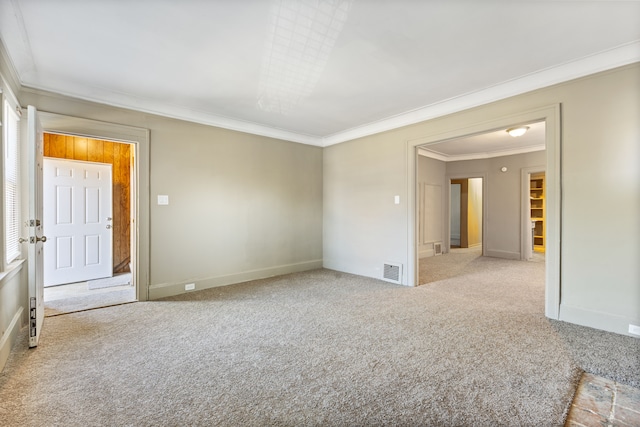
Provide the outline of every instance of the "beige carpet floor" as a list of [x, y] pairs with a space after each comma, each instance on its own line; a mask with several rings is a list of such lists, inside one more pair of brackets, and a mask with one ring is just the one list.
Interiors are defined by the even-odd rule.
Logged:
[[436, 256], [420, 258], [419, 263], [419, 276], [418, 283], [421, 285], [455, 277], [466, 271], [470, 263], [482, 256], [482, 247], [476, 247], [474, 248], [458, 248], [451, 249], [449, 253]]
[[[130, 304], [46, 318], [39, 348], [27, 351], [24, 340], [16, 346], [0, 379], [0, 418], [5, 426], [88, 426], [97, 425], [176, 426], [180, 425], [263, 426], [475, 425], [542, 426], [562, 425], [582, 371], [577, 358], [561, 332], [544, 317], [544, 268], [541, 264], [478, 258], [456, 277], [411, 289], [377, 280], [326, 270], [318, 270], [190, 293], [161, 301]], [[624, 336], [615, 343], [633, 351], [636, 340]]]

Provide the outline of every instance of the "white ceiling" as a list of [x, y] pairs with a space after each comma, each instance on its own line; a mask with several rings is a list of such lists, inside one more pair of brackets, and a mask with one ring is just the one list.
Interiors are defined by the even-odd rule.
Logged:
[[507, 129], [502, 129], [490, 132], [458, 138], [421, 146], [419, 152], [425, 156], [444, 161], [456, 161], [489, 158], [545, 150], [545, 122], [540, 122], [525, 124], [529, 128], [523, 136], [514, 137], [507, 133]]
[[640, 1], [569, 1], [285, 0], [0, 0], [0, 35], [23, 86], [51, 91], [98, 102], [304, 143], [325, 146], [442, 115], [625, 64], [640, 61]]

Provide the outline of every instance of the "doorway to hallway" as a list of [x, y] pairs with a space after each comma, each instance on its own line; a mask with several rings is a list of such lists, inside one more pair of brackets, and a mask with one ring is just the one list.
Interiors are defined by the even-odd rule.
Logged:
[[[525, 237], [521, 228], [527, 226], [530, 234], [531, 217], [521, 217], [521, 199], [529, 203], [529, 190], [521, 187], [521, 172], [535, 164], [538, 171], [546, 168], [546, 129], [544, 121], [526, 123], [528, 134], [519, 140], [509, 135], [507, 128], [436, 142], [418, 147], [416, 190], [426, 184], [442, 186], [442, 200], [435, 201], [430, 210], [417, 194], [418, 209], [416, 230], [437, 230], [431, 235], [442, 237], [442, 258], [448, 258], [461, 248], [470, 249], [478, 248], [474, 255], [517, 260], [525, 259], [522, 247]], [[418, 235], [418, 285], [438, 277], [448, 277], [449, 273], [423, 270], [449, 268], [454, 272], [456, 263], [424, 259], [434, 255], [421, 248], [426, 242], [422, 241], [422, 235]], [[441, 204], [441, 219], [436, 215], [428, 215], [437, 204]], [[545, 230], [536, 230], [538, 241]], [[538, 201], [533, 201], [533, 208], [538, 209]], [[529, 235], [529, 241], [533, 242], [534, 237]]]
[[45, 230], [51, 237], [45, 249], [45, 308], [47, 316], [135, 301], [136, 289], [132, 273], [133, 240], [131, 233], [131, 225], [134, 219], [131, 194], [134, 165], [133, 147], [129, 143], [110, 141], [62, 134], [44, 133], [45, 165], [49, 164], [49, 174], [45, 177], [44, 187], [48, 193], [44, 195]]
[[459, 178], [450, 180], [450, 213], [449, 217], [450, 227], [450, 248], [473, 248], [482, 247], [483, 227], [483, 178]]

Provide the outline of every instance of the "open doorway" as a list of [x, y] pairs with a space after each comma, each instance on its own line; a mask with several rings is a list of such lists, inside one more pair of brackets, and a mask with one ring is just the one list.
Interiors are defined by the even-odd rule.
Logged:
[[137, 294], [132, 272], [133, 241], [131, 231], [131, 224], [134, 217], [132, 199], [134, 160], [134, 149], [132, 144], [63, 134], [44, 133], [45, 174], [44, 179], [44, 219], [45, 229], [51, 239], [45, 254], [45, 288], [44, 297], [46, 316], [136, 301]]
[[[546, 163], [545, 121], [536, 121], [522, 124], [528, 129], [525, 135], [517, 138], [507, 133], [508, 127], [431, 143], [418, 148], [416, 188], [420, 188], [424, 177], [443, 186], [442, 221], [436, 216], [428, 217], [428, 210], [419, 202], [416, 229], [440, 228], [442, 237], [442, 258], [431, 258], [429, 253], [420, 250], [418, 260], [418, 284], [430, 283], [463, 274], [464, 266], [483, 256], [515, 260], [525, 259], [522, 250], [525, 237], [523, 227], [527, 226], [532, 250], [534, 238], [538, 243], [546, 231], [540, 227], [540, 213], [535, 218], [538, 223], [535, 235], [531, 234], [531, 215], [521, 216], [522, 199], [532, 204], [537, 213], [539, 200], [530, 200], [530, 191], [521, 187], [521, 170], [544, 171]], [[532, 207], [526, 206], [530, 213]], [[428, 173], [423, 169], [432, 169]], [[416, 199], [420, 201], [420, 193]]]
[[530, 230], [523, 230], [523, 260], [535, 262], [545, 262], [546, 240], [546, 182], [544, 170], [540, 170], [535, 168], [527, 168], [523, 170], [523, 211], [525, 215], [528, 215]]
[[[542, 160], [538, 163], [545, 171], [545, 187], [546, 191], [545, 256], [544, 270], [545, 280], [545, 316], [552, 319], [560, 319], [560, 305], [561, 283], [560, 277], [561, 249], [560, 229], [561, 219], [561, 155], [561, 105], [558, 103], [521, 111], [506, 115], [482, 114], [477, 116], [472, 114], [454, 122], [439, 123], [434, 126], [429, 133], [417, 138], [408, 140], [406, 153], [407, 165], [408, 201], [409, 205], [408, 216], [407, 262], [406, 275], [407, 285], [418, 286], [420, 245], [417, 235], [419, 214], [417, 177], [419, 172], [419, 161], [424, 148], [432, 145], [436, 146], [444, 141], [462, 139], [470, 135], [480, 135], [497, 130], [505, 130], [515, 125], [543, 122], [545, 127], [544, 136], [545, 149]], [[487, 215], [491, 216], [490, 224], [506, 224], [502, 211], [493, 208], [485, 210], [484, 223], [488, 222]], [[514, 172], [507, 164], [489, 159], [490, 174]], [[497, 252], [487, 240], [492, 238], [492, 230], [485, 228], [483, 238], [486, 255], [492, 256]], [[516, 228], [520, 222], [523, 232], [531, 233], [529, 216], [525, 209], [520, 209], [523, 219], [515, 223]], [[485, 201], [493, 198], [494, 192], [500, 192], [501, 188], [490, 185], [491, 193], [484, 192]], [[525, 241], [518, 238], [510, 242], [511, 248]], [[517, 251], [504, 254], [512, 257], [523, 253], [518, 246]], [[514, 223], [510, 222], [508, 226], [513, 229]]]
[[[442, 221], [433, 221], [434, 217], [428, 214], [434, 209], [424, 209], [424, 214], [418, 216], [423, 224], [422, 228], [442, 229], [441, 233], [436, 232], [432, 234], [443, 236], [442, 249], [432, 255], [427, 251], [422, 251], [418, 262], [419, 274], [418, 284], [422, 285], [447, 279], [460, 275], [469, 264], [484, 254], [484, 217], [485, 203], [484, 196], [485, 177], [483, 173], [479, 176], [445, 176], [444, 181]], [[429, 201], [425, 201], [423, 205], [428, 205]], [[423, 161], [423, 166], [429, 163]]]
[[482, 245], [483, 203], [483, 178], [460, 178], [450, 180], [450, 221], [450, 249], [481, 249]]

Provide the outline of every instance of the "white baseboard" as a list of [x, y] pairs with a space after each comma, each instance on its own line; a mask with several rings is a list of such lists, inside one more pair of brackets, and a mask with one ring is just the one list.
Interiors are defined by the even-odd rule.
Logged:
[[299, 263], [283, 265], [262, 269], [248, 271], [228, 275], [205, 278], [188, 280], [178, 283], [170, 283], [149, 285], [149, 299], [153, 300], [185, 293], [185, 284], [190, 283], [195, 283], [195, 290], [201, 290], [216, 287], [234, 284], [292, 273], [322, 268], [323, 264], [322, 260], [314, 260]]
[[640, 326], [640, 319], [634, 319], [629, 317], [608, 313], [595, 311], [564, 304], [560, 304], [559, 320], [580, 325], [628, 336], [639, 337], [629, 333], [629, 324]]
[[520, 260], [521, 256], [519, 252], [515, 252], [496, 250], [487, 249], [486, 252], [485, 256], [493, 257], [498, 258], [514, 260]]
[[435, 253], [433, 248], [426, 248], [419, 251], [419, 258], [422, 258], [435, 256]]
[[0, 339], [0, 373], [3, 369], [10, 354], [12, 347], [15, 342], [19, 332], [21, 328], [21, 319], [23, 312], [23, 307], [19, 307], [12, 319], [8, 327]]

